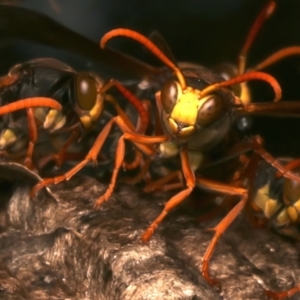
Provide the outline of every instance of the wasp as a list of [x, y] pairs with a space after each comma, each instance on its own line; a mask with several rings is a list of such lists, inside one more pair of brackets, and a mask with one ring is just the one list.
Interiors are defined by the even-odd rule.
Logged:
[[111, 80], [105, 83], [101, 77], [91, 72], [87, 72], [83, 71], [77, 72], [66, 64], [58, 60], [51, 58], [38, 58], [24, 63], [13, 66], [9, 71], [7, 75], [0, 78], [0, 89], [2, 105], [8, 104], [25, 97], [42, 96], [50, 96], [61, 104], [62, 110], [43, 108], [35, 108], [27, 113], [28, 130], [26, 126], [24, 118], [24, 114], [8, 114], [3, 118], [2, 129], [0, 136], [0, 146], [1, 150], [5, 150], [9, 153], [20, 151], [30, 139], [25, 161], [28, 167], [32, 168], [31, 161], [35, 144], [38, 138], [36, 121], [39, 123], [41, 128], [52, 136], [56, 133], [65, 132], [71, 132], [70, 136], [61, 147], [60, 152], [54, 155], [59, 166], [67, 155], [66, 150], [71, 145], [85, 133], [90, 131], [95, 125], [101, 117], [105, 108], [104, 102], [110, 102], [115, 108], [117, 112], [123, 119], [127, 120], [128, 118], [113, 96], [107, 94], [106, 91], [115, 85], [125, 96], [131, 102], [138, 108], [139, 112], [147, 118], [143, 106], [139, 104], [138, 100], [125, 88], [116, 81]]
[[[254, 155], [250, 160], [244, 174], [247, 179], [247, 183], [249, 186], [249, 200], [246, 211], [250, 221], [256, 226], [267, 225], [279, 234], [294, 240], [299, 240], [300, 202], [300, 193], [299, 182], [282, 176], [278, 170], [272, 166], [267, 164]], [[277, 292], [268, 290], [264, 291], [267, 296], [276, 299], [284, 299], [293, 295], [300, 290], [300, 284], [285, 291]], [[284, 158], [278, 158], [277, 160], [284, 165], [286, 170], [293, 170], [294, 174], [299, 174], [300, 163], [300, 159]]]
[[[118, 125], [123, 133], [119, 139], [116, 151], [115, 166], [110, 184], [105, 194], [100, 197], [95, 203], [95, 208], [99, 208], [111, 195], [115, 186], [118, 173], [123, 163], [125, 152], [125, 140], [131, 141], [148, 159], [163, 159], [173, 157], [179, 158], [181, 166], [181, 171], [176, 171], [167, 176], [148, 185], [148, 190], [159, 189], [167, 190], [174, 189], [174, 185], [170, 183], [173, 178], [184, 177], [175, 187], [183, 189], [169, 200], [161, 213], [152, 223], [140, 238], [144, 241], [148, 241], [157, 227], [171, 210], [182, 202], [192, 191], [197, 185], [210, 190], [230, 195], [237, 195], [241, 198], [239, 202], [217, 226], [213, 228], [215, 234], [209, 247], [203, 258], [202, 273], [208, 282], [215, 283], [210, 277], [208, 272], [209, 262], [213, 250], [219, 238], [247, 203], [248, 195], [248, 189], [243, 187], [235, 187], [201, 176], [197, 171], [206, 157], [225, 140], [238, 114], [249, 113], [276, 113], [282, 110], [287, 114], [293, 110], [299, 108], [299, 103], [280, 103], [246, 104], [229, 87], [251, 80], [263, 80], [269, 83], [275, 91], [275, 102], [281, 98], [281, 89], [277, 81], [270, 75], [262, 72], [254, 71], [245, 72], [245, 55], [248, 50], [248, 45], [240, 56], [237, 76], [226, 81], [222, 76], [202, 67], [195, 68], [191, 67], [180, 68], [175, 64], [149, 39], [134, 31], [127, 29], [116, 29], [106, 34], [101, 41], [101, 47], [104, 47], [108, 40], [116, 36], [124, 36], [136, 40], [147, 48], [167, 66], [172, 72], [165, 81], [159, 91], [155, 94], [157, 115], [155, 122], [155, 128], [151, 134], [140, 134], [130, 128], [118, 115], [110, 120], [104, 127], [90, 151], [83, 161], [65, 174], [54, 178], [47, 178], [35, 186], [31, 192], [32, 197], [40, 189], [49, 184], [56, 184], [70, 178], [90, 161], [95, 161], [97, 155], [100, 151], [114, 124]], [[265, 151], [259, 142], [254, 138], [248, 140], [246, 144], [283, 173], [285, 177], [295, 180], [299, 182], [299, 177], [288, 170]], [[263, 10], [255, 24], [261, 24], [274, 8], [274, 2], [270, 1]], [[246, 44], [252, 41], [257, 29], [250, 34]], [[142, 166], [147, 169], [148, 165]]]

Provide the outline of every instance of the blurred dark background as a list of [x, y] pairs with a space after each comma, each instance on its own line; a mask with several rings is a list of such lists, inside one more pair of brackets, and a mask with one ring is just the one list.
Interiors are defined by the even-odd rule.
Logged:
[[[208, 67], [212, 67], [224, 61], [235, 63], [246, 36], [254, 20], [267, 1], [241, 0], [185, 0], [145, 1], [141, 2], [136, 0], [120, 1], [87, 0], [83, 1], [73, 0], [21, 0], [19, 1], [5, 1], [14, 5], [38, 11], [43, 13], [69, 28], [97, 42], [109, 30], [120, 27], [130, 28], [147, 35], [156, 29], [164, 36], [178, 61], [189, 61], [198, 63]], [[263, 27], [249, 53], [248, 66], [253, 66], [280, 48], [293, 45], [300, 45], [300, 24], [299, 20], [300, 2], [289, 0], [278, 0], [275, 12]], [[113, 68], [105, 69], [88, 57], [78, 56], [71, 52], [43, 46], [12, 37], [4, 32], [0, 39], [0, 51], [1, 59], [0, 70], [3, 75], [13, 64], [37, 57], [52, 57], [60, 59], [79, 69], [88, 69], [97, 71], [106, 78], [119, 76], [118, 71]], [[265, 138], [267, 149], [274, 155], [288, 155], [299, 156], [300, 150], [299, 132], [300, 120], [256, 117], [253, 124], [252, 133], [259, 133]], [[277, 78], [282, 86], [284, 100], [300, 100], [300, 56], [295, 56], [284, 60], [266, 70]], [[120, 38], [110, 42], [110, 46], [152, 64], [161, 65], [138, 44], [127, 39]], [[253, 101], [272, 101], [273, 93], [265, 83], [255, 82], [250, 84], [253, 89]], [[45, 31], [45, 35], [50, 34]]]

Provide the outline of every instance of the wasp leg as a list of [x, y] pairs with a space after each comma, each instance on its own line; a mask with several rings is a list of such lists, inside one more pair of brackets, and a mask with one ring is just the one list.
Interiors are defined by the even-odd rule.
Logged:
[[[114, 80], [110, 80], [109, 82], [104, 85], [101, 89], [101, 93], [105, 92], [113, 86], [117, 88], [123, 95], [137, 110], [138, 111], [141, 122], [140, 128], [138, 129], [138, 133], [142, 133], [141, 134], [145, 133], [149, 123], [149, 115], [142, 102], [138, 99], [128, 90], [121, 84], [118, 81]], [[127, 118], [126, 114], [120, 109], [118, 104], [114, 99], [112, 96], [106, 95], [105, 100], [110, 101], [115, 107], [119, 115], [123, 116], [123, 119]]]
[[[216, 217], [214, 216], [220, 213], [225, 211], [224, 210], [228, 212], [233, 206], [233, 201], [235, 200], [233, 196], [228, 196], [226, 197], [225, 197], [220, 205], [218, 205], [215, 207], [209, 212], [204, 215], [197, 218], [197, 221], [200, 222], [204, 222]], [[210, 198], [209, 200], [211, 200]]]
[[[121, 92], [135, 107], [138, 111], [139, 114], [137, 127], [135, 129], [133, 125], [118, 103], [115, 98], [110, 95], [105, 95], [105, 100], [109, 102], [113, 105], [116, 110], [118, 114], [125, 122], [130, 128], [130, 130], [140, 134], [144, 134], [148, 126], [149, 121], [150, 117], [150, 105], [151, 105], [149, 101], [137, 101], [137, 99], [127, 90], [118, 82], [111, 80], [101, 89], [105, 91], [115, 85]], [[141, 164], [142, 155], [136, 150], [134, 161], [129, 163], [124, 161], [123, 164], [123, 168], [127, 170], [133, 169], [137, 167]]]
[[209, 272], [209, 262], [217, 242], [221, 236], [234, 220], [246, 204], [248, 197], [248, 193], [246, 189], [235, 187], [203, 178], [197, 177], [197, 183], [201, 186], [217, 192], [219, 192], [230, 195], [236, 195], [241, 196], [241, 199], [234, 207], [222, 220], [218, 225], [213, 228], [209, 229], [215, 231], [215, 233], [203, 257], [202, 273], [207, 282], [211, 284], [218, 284], [215, 280], [210, 277]]
[[109, 133], [111, 128], [115, 121], [113, 117], [106, 125], [98, 136], [92, 147], [89, 152], [84, 159], [70, 170], [64, 174], [56, 177], [50, 178], [45, 178], [40, 182], [34, 186], [30, 193], [31, 198], [32, 197], [41, 189], [51, 184], [57, 184], [65, 180], [68, 180], [80, 170], [89, 162], [92, 161], [96, 166], [97, 160], [97, 155], [100, 150], [102, 147]]
[[[141, 165], [142, 165], [143, 157], [142, 153], [137, 149], [135, 149], [135, 153], [134, 160], [130, 162], [123, 161], [123, 168], [126, 170], [131, 170], [136, 168]], [[136, 133], [144, 134], [145, 133], [144, 126], [144, 122], [145, 122], [141, 117], [140, 115], [139, 115], [137, 124], [135, 130]], [[142, 101], [142, 105], [143, 105], [148, 115], [148, 120], [151, 118], [150, 113], [151, 103], [148, 101]], [[138, 178], [142, 178], [140, 174], [133, 182], [137, 182], [141, 180], [142, 179], [138, 180]], [[148, 170], [147, 168], [146, 172]]]
[[[148, 183], [144, 189], [145, 192], [149, 192], [157, 190], [165, 191], [169, 191], [170, 190], [184, 187], [184, 184], [182, 175], [181, 171], [175, 171], [168, 174], [168, 175], [162, 178], [149, 183]], [[173, 181], [174, 179], [178, 179], [178, 182], [171, 184], [166, 184], [169, 182]]]
[[296, 293], [300, 291], [300, 284], [298, 284], [298, 285], [288, 290], [281, 292], [276, 292], [269, 290], [265, 290], [264, 293], [270, 298], [278, 300], [284, 299], [288, 298], [292, 296]]
[[183, 173], [186, 180], [186, 184], [187, 188], [178, 193], [174, 196], [166, 203], [164, 208], [160, 215], [156, 218], [142, 235], [141, 240], [145, 242], [149, 240], [157, 227], [162, 221], [171, 209], [172, 209], [178, 205], [191, 193], [195, 186], [196, 182], [194, 173], [190, 166], [187, 148], [182, 146], [180, 153], [182, 168]]
[[139, 166], [141, 165], [143, 159], [143, 155], [142, 154], [138, 149], [134, 149], [135, 153], [134, 158], [134, 160], [129, 162], [124, 161], [123, 164], [123, 168], [126, 170], [131, 170], [135, 169]]
[[116, 151], [116, 155], [115, 164], [113, 172], [109, 186], [104, 195], [103, 195], [96, 201], [94, 207], [98, 207], [111, 196], [116, 183], [117, 176], [124, 159], [125, 151], [125, 140], [132, 141], [141, 151], [150, 156], [154, 155], [155, 151], [152, 145], [162, 142], [165, 142], [168, 137], [166, 136], [146, 136], [137, 134], [134, 132], [130, 132], [130, 129], [126, 125], [122, 119], [118, 117], [115, 117], [115, 121], [124, 133], [119, 139]]
[[[135, 184], [143, 180], [143, 179], [147, 182], [151, 181], [151, 176], [148, 172], [150, 166], [151, 160], [148, 156], [145, 160], [143, 157], [140, 163], [141, 167], [141, 168], [139, 172], [136, 176], [129, 178], [125, 178], [121, 180], [123, 182], [129, 184]], [[123, 165], [124, 167], [124, 164]]]
[[274, 167], [285, 177], [296, 181], [300, 183], [300, 177], [284, 167], [281, 163], [265, 150], [261, 145], [260, 141], [260, 137], [256, 136], [249, 140], [250, 145], [252, 145], [254, 151], [258, 153], [263, 159], [269, 163]]
[[24, 161], [24, 165], [29, 169], [33, 171], [34, 167], [32, 163], [32, 159], [35, 143], [36, 145], [37, 139], [37, 126], [35, 120], [34, 113], [32, 108], [29, 108], [26, 110], [27, 114], [28, 127], [29, 137], [29, 142], [27, 150], [26, 157]]
[[[33, 188], [30, 193], [30, 196], [33, 197], [37, 191], [50, 184], [56, 184], [69, 179], [85, 166], [88, 162], [92, 161], [96, 165], [97, 161], [97, 157], [113, 125], [116, 123], [124, 133], [119, 140], [116, 155], [116, 159], [119, 163], [122, 154], [124, 156], [122, 143], [124, 143], [123, 139], [125, 138], [126, 131], [131, 131], [129, 127], [133, 125], [130, 126], [119, 116], [113, 118], [107, 123], [98, 136], [92, 147], [89, 152], [86, 156], [84, 160], [79, 163], [69, 171], [63, 175], [52, 178], [45, 178], [35, 186]], [[132, 133], [133, 137], [132, 139], [134, 143], [139, 148], [144, 152], [150, 156], [154, 155], [154, 149], [153, 149], [146, 145], [143, 145], [143, 142], [147, 141], [151, 144], [157, 143], [161, 140], [166, 141], [166, 136], [163, 140], [159, 137], [148, 137]], [[113, 174], [114, 179], [119, 171], [114, 169]], [[137, 136], [141, 141], [139, 145], [139, 140], [137, 140]], [[107, 197], [109, 193], [107, 192], [105, 197]], [[130, 135], [129, 137], [126, 139], [130, 139]], [[148, 140], [150, 139], [150, 143]]]
[[[118, 120], [123, 120], [123, 122], [129, 130], [133, 131], [135, 130], [134, 126], [119, 105], [115, 99], [111, 95], [106, 95], [105, 100], [113, 104], [119, 116], [112, 118], [105, 126], [101, 132], [98, 136], [91, 149], [83, 161], [82, 161], [69, 171], [63, 175], [52, 178], [46, 178], [40, 182], [31, 190], [30, 195], [32, 198], [36, 193], [37, 191], [50, 184], [56, 184], [65, 180], [68, 180], [86, 165], [89, 161], [93, 161], [95, 165], [97, 162], [97, 156], [101, 149], [114, 123]], [[138, 111], [143, 122], [143, 128], [145, 127], [144, 131], [148, 125], [148, 116], [146, 112], [142, 103], [132, 94], [122, 86], [122, 91], [125, 96], [135, 107]], [[103, 92], [107, 89], [111, 87], [111, 85], [105, 85], [103, 90], [98, 92]], [[1, 114], [1, 107], [0, 112]]]
[[58, 153], [53, 155], [53, 159], [55, 160], [57, 166], [61, 167], [64, 161], [65, 160], [66, 160], [68, 156], [67, 151], [68, 147], [78, 138], [79, 134], [79, 128], [77, 127], [71, 131], [71, 135], [62, 147]]
[[[300, 166], [300, 158], [298, 159], [293, 160], [284, 166], [286, 170], [292, 170]], [[278, 171], [275, 176], [278, 178], [278, 177], [282, 177], [284, 175], [279, 171]]]

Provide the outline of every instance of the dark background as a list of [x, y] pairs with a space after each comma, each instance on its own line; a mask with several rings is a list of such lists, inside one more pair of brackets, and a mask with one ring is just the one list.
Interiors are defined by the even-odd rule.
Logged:
[[[103, 34], [114, 28], [122, 27], [134, 29], [146, 35], [150, 34], [153, 30], [157, 30], [165, 37], [178, 61], [189, 61], [198, 63], [208, 67], [212, 67], [224, 61], [235, 63], [246, 36], [254, 20], [267, 1], [239, 0], [223, 0], [149, 1], [107, 1], [93, 0], [85, 1], [63, 0], [53, 0], [25, 1], [12, 1], [16, 5], [42, 12], [71, 29], [95, 41], [99, 41]], [[275, 12], [264, 25], [249, 53], [248, 66], [253, 66], [275, 51], [283, 47], [294, 45], [300, 45], [300, 24], [299, 19], [300, 3], [296, 1], [278, 0]], [[91, 69], [96, 71], [106, 78], [119, 76], [118, 72], [113, 68], [107, 70], [87, 57], [79, 57], [69, 51], [64, 51], [23, 41], [13, 38], [6, 34], [1, 34], [0, 45], [1, 64], [0, 69], [3, 74], [14, 64], [33, 58], [50, 56], [61, 59], [79, 69]], [[267, 149], [274, 155], [289, 155], [298, 156], [300, 145], [297, 140], [300, 123], [297, 119], [284, 119], [260, 117], [254, 119], [252, 133], [259, 133], [265, 138]], [[287, 59], [265, 70], [277, 78], [282, 86], [284, 100], [300, 100], [300, 57], [295, 56]], [[110, 42], [110, 46], [152, 64], [161, 65], [138, 44], [122, 37]], [[273, 96], [272, 92], [266, 83], [256, 82], [251, 84], [253, 95], [253, 101], [271, 101]]]

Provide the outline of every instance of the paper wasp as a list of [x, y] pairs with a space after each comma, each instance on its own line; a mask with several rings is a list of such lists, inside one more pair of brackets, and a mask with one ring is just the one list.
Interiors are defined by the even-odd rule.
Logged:
[[[272, 104], [273, 105], [266, 106], [265, 109], [262, 109], [262, 113], [266, 112], [267, 110], [267, 108], [272, 111], [274, 108], [275, 112], [282, 106], [278, 105], [276, 108], [276, 106]], [[253, 104], [253, 108], [256, 109], [256, 113], [258, 111], [259, 107], [263, 107], [261, 106], [255, 106], [255, 104]], [[240, 111], [241, 112], [243, 111], [243, 107], [241, 106], [242, 107], [237, 107], [236, 112]], [[147, 147], [141, 147], [146, 151], [152, 147], [145, 146]], [[198, 74], [197, 76], [202, 76], [203, 78], [205, 72], [203, 71], [200, 75]], [[252, 106], [248, 106], [248, 108], [245, 108], [245, 112], [248, 109], [250, 112], [250, 107]], [[188, 71], [186, 70], [182, 70], [183, 74], [185, 72], [187, 73]], [[214, 82], [206, 82], [206, 84], [210, 84]], [[204, 81], [207, 81], [205, 77], [204, 76]], [[217, 81], [223, 79], [216, 79]], [[123, 68], [122, 63], [120, 63], [120, 64]], [[201, 87], [200, 89], [202, 89]], [[170, 76], [171, 78], [171, 75]], [[205, 83], [204, 84], [205, 86]]]
[[[176, 80], [170, 75], [161, 89], [156, 95], [158, 116], [153, 135], [141, 135], [134, 131], [117, 116], [108, 123], [98, 137], [94, 145], [84, 160], [64, 175], [47, 179], [37, 185], [32, 191], [32, 195], [38, 190], [51, 183], [57, 183], [70, 178], [89, 161], [94, 161], [113, 125], [117, 124], [121, 129], [123, 133], [119, 140], [116, 152], [115, 168], [113, 172], [112, 179], [106, 193], [97, 200], [95, 204], [96, 208], [109, 198], [115, 185], [118, 172], [122, 165], [125, 151], [124, 140], [129, 140], [142, 152], [151, 158], [180, 157], [185, 184], [180, 180], [176, 185], [168, 183], [175, 178], [181, 177], [181, 171], [175, 171], [168, 176], [152, 183], [146, 187], [148, 190], [180, 188], [184, 189], [168, 201], [163, 211], [149, 227], [142, 236], [142, 241], [148, 241], [156, 228], [171, 209], [175, 207], [187, 197], [197, 184], [203, 188], [232, 195], [239, 195], [242, 199], [221, 222], [214, 229], [215, 235], [204, 257], [202, 271], [207, 281], [214, 283], [208, 273], [208, 264], [213, 250], [218, 239], [243, 208], [247, 201], [247, 189], [240, 187], [234, 187], [209, 179], [202, 177], [195, 173], [201, 164], [204, 156], [208, 155], [218, 144], [224, 141], [238, 113], [265, 113], [280, 112], [288, 114], [298, 108], [298, 103], [269, 103], [244, 105], [240, 98], [226, 87], [247, 81], [257, 79], [265, 80], [272, 86], [276, 94], [276, 101], [280, 98], [281, 91], [279, 85], [270, 75], [260, 72], [252, 72], [244, 73], [245, 67], [245, 55], [254, 37], [257, 32], [257, 27], [249, 36], [245, 48], [240, 57], [238, 76], [225, 81], [220, 75], [216, 74], [205, 68], [187, 68], [181, 69], [164, 55], [156, 45], [146, 38], [136, 32], [125, 29], [114, 30], [106, 34], [101, 41], [102, 48], [110, 38], [118, 35], [125, 36], [136, 40], [146, 47], [174, 72]], [[274, 165], [289, 178], [299, 181], [299, 177], [288, 171], [278, 162], [269, 155], [254, 138], [247, 142], [250, 149], [256, 151], [270, 163]], [[274, 6], [274, 2], [270, 1], [255, 24], [261, 24], [271, 12]]]
[[62, 110], [42, 108], [34, 109], [33, 113], [27, 115], [29, 127], [29, 133], [24, 123], [24, 115], [16, 114], [8, 114], [3, 121], [0, 142], [1, 149], [5, 150], [9, 153], [13, 151], [19, 151], [28, 138], [30, 139], [30, 149], [28, 149], [26, 160], [28, 166], [31, 167], [31, 160], [33, 152], [38, 136], [35, 124], [35, 119], [40, 123], [42, 128], [52, 134], [61, 130], [71, 132], [70, 136], [62, 146], [58, 154], [53, 156], [60, 165], [66, 155], [67, 148], [86, 132], [90, 130], [93, 126], [101, 117], [104, 110], [104, 101], [109, 102], [114, 106], [117, 112], [123, 119], [127, 120], [127, 116], [122, 110], [120, 106], [111, 95], [105, 94], [106, 90], [114, 86], [118, 88], [130, 102], [134, 104], [140, 113], [145, 116], [144, 121], [148, 122], [143, 106], [139, 104], [136, 98], [120, 84], [116, 81], [110, 81], [106, 83], [97, 75], [91, 72], [77, 72], [67, 65], [60, 61], [50, 58], [39, 58], [12, 67], [7, 76], [0, 78], [0, 89], [3, 105], [11, 103], [21, 98], [32, 96], [51, 96], [61, 104]]

